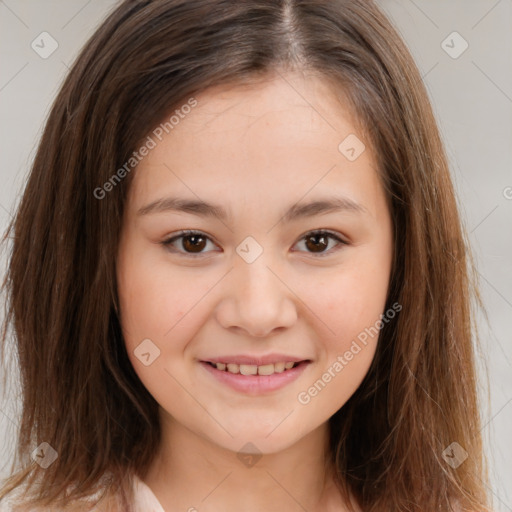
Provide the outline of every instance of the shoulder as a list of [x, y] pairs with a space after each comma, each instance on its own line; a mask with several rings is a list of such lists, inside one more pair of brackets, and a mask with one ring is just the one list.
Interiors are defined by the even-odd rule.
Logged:
[[[51, 512], [126, 512], [126, 503], [130, 501], [133, 512], [163, 512], [163, 508], [160, 508], [158, 502], [149, 487], [132, 472], [124, 483], [131, 489], [125, 488], [125, 492], [113, 492], [110, 487], [110, 475], [104, 475], [94, 490], [86, 497], [68, 502], [64, 507], [52, 505]], [[48, 512], [49, 507], [36, 507], [28, 505], [24, 491], [25, 487], [20, 486], [5, 496], [0, 501], [0, 512]], [[129, 494], [122, 500], [125, 493]]]
[[[105, 496], [100, 499], [95, 496], [88, 499], [78, 500], [67, 504], [63, 507], [58, 507], [52, 504], [51, 512], [124, 512], [122, 508], [119, 504], [119, 500], [114, 496]], [[13, 496], [11, 494], [0, 501], [0, 512], [48, 512], [48, 507], [41, 506], [37, 507], [32, 506], [23, 501], [22, 497], [17, 494]]]

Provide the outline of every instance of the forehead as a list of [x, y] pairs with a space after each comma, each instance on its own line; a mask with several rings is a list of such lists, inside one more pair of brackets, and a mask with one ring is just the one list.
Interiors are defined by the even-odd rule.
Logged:
[[[356, 130], [357, 119], [344, 96], [344, 92], [323, 77], [313, 74], [288, 73], [271, 76], [253, 83], [218, 86], [208, 89], [197, 96], [198, 105], [186, 117], [186, 123], [180, 122], [182, 132], [212, 135], [233, 133], [242, 139], [247, 135], [260, 138], [271, 145], [274, 140], [274, 129], [280, 130], [280, 136], [284, 125], [287, 137], [299, 140], [312, 146], [330, 131], [336, 141], [341, 133], [349, 129]], [[329, 144], [330, 140], [325, 140], [325, 145]], [[238, 132], [241, 127], [244, 131]]]
[[351, 162], [339, 151], [339, 145], [347, 136], [355, 134], [362, 138], [358, 124], [347, 101], [343, 101], [342, 91], [334, 91], [331, 83], [315, 75], [279, 75], [251, 84], [213, 87], [196, 96], [197, 105], [180, 117], [178, 122], [156, 142], [155, 146], [137, 167], [132, 188], [140, 202], [155, 199], [154, 195], [168, 185], [196, 195], [204, 195], [207, 191], [217, 198], [232, 194], [262, 200], [271, 201], [275, 190], [277, 200], [284, 195], [299, 196], [316, 187], [323, 187], [324, 192], [335, 184], [343, 183], [346, 192], [354, 191], [357, 186], [374, 187], [375, 167], [369, 146], [357, 160]]

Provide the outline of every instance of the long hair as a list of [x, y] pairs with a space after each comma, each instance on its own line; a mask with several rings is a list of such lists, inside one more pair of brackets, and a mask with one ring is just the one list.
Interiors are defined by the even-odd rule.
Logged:
[[[486, 474], [481, 440], [472, 331], [472, 268], [441, 138], [422, 79], [407, 48], [385, 15], [371, 0], [126, 0], [116, 6], [82, 49], [54, 101], [20, 202], [3, 240], [12, 242], [5, 282], [6, 310], [2, 349], [12, 338], [19, 366], [23, 401], [13, 472], [0, 493], [0, 499], [24, 484], [32, 506], [66, 507], [98, 492], [123, 497], [124, 510], [130, 509], [132, 473], [144, 477], [161, 441], [157, 403], [138, 379], [128, 359], [117, 313], [116, 257], [126, 196], [136, 167], [119, 172], [149, 134], [175, 111], [211, 86], [246, 83], [287, 71], [309, 71], [319, 74], [350, 102], [374, 151], [391, 210], [396, 246], [387, 303], [403, 305], [397, 318], [382, 328], [375, 357], [364, 381], [347, 403], [330, 419], [330, 450], [341, 492], [352, 492], [365, 511], [449, 511], [455, 503], [463, 511], [487, 511]], [[46, 469], [37, 464], [29, 454], [45, 442], [59, 455]], [[468, 456], [461, 464], [449, 464], [454, 448]]]

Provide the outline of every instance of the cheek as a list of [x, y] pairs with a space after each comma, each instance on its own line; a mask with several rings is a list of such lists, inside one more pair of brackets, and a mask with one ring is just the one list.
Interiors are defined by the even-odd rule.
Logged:
[[138, 344], [143, 338], [151, 338], [160, 345], [164, 344], [166, 339], [172, 336], [173, 331], [192, 307], [194, 302], [198, 300], [197, 291], [188, 286], [183, 273], [169, 273], [169, 267], [154, 261], [148, 261], [141, 257], [134, 257], [128, 256], [118, 265], [118, 285], [119, 297], [122, 314], [122, 325], [127, 345]]
[[178, 275], [170, 275], [163, 266], [146, 264], [142, 258], [125, 259], [118, 269], [118, 289], [121, 314], [121, 325], [127, 353], [134, 370], [143, 384], [152, 396], [161, 404], [170, 404], [181, 396], [180, 387], [170, 375], [175, 373], [173, 363], [181, 360], [181, 355], [186, 347], [186, 342], [190, 339], [192, 326], [190, 321], [193, 317], [194, 311], [193, 307], [200, 297], [200, 292], [181, 283]]
[[[119, 266], [118, 277], [118, 285], [120, 305], [122, 314], [121, 323], [126, 348], [133, 367], [141, 380], [152, 392], [158, 390], [158, 384], [169, 381], [167, 370], [173, 373], [184, 373], [188, 371], [182, 364], [191, 364], [186, 355], [190, 340], [194, 339], [197, 331], [205, 321], [206, 311], [204, 298], [215, 284], [216, 276], [200, 279], [189, 270], [172, 270], [168, 264], [158, 264], [154, 262], [145, 262], [143, 258], [131, 258], [126, 260]], [[144, 365], [145, 361], [138, 357], [149, 352], [157, 355], [149, 366]]]
[[312, 308], [329, 328], [329, 333], [322, 341], [325, 357], [322, 362], [318, 377], [299, 398], [299, 402], [312, 408], [319, 417], [333, 414], [346, 403], [362, 382], [369, 369], [375, 354], [386, 303], [389, 282], [391, 254], [380, 248], [368, 246], [366, 251], [359, 251], [356, 258], [348, 258], [343, 265], [324, 280], [323, 292], [315, 294], [311, 293], [307, 296]]
[[324, 324], [327, 335], [324, 342], [332, 349], [345, 350], [347, 345], [362, 332], [376, 323], [384, 311], [388, 289], [389, 271], [386, 265], [375, 264], [361, 258], [356, 262], [348, 262], [345, 266], [334, 271], [314, 287], [304, 289], [306, 299], [305, 302]]
[[380, 330], [379, 320], [384, 311], [387, 292], [387, 280], [379, 273], [347, 271], [346, 273], [338, 273], [324, 289], [324, 293], [309, 294], [309, 305], [321, 320], [317, 325], [323, 325], [321, 331], [327, 335], [317, 337], [320, 352], [318, 369], [307, 384], [297, 396], [298, 403], [306, 407], [305, 411], [312, 417], [321, 418], [328, 418], [343, 406], [358, 388], [369, 370], [375, 354]]
[[390, 258], [379, 258], [374, 255], [383, 253], [369, 247], [367, 252], [359, 251], [356, 258], [347, 258], [343, 265], [332, 271], [321, 280], [317, 280], [314, 287], [303, 287], [305, 302], [318, 318], [316, 335], [320, 352], [318, 371], [307, 387], [298, 398], [299, 403], [307, 405], [311, 412], [320, 417], [330, 416], [343, 406], [357, 389], [367, 373], [374, 357], [380, 332], [381, 318], [385, 308], [389, 281]]

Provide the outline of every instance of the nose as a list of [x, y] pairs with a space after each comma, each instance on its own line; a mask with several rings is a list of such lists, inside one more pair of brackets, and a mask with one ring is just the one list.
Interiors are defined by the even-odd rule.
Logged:
[[228, 281], [225, 285], [222, 298], [217, 308], [217, 319], [224, 328], [234, 331], [243, 331], [246, 335], [256, 337], [268, 337], [274, 331], [280, 331], [293, 325], [297, 319], [297, 311], [292, 290], [294, 286], [290, 286], [268, 262], [264, 252], [256, 261], [249, 263], [238, 257], [234, 264], [234, 268], [229, 274]]

